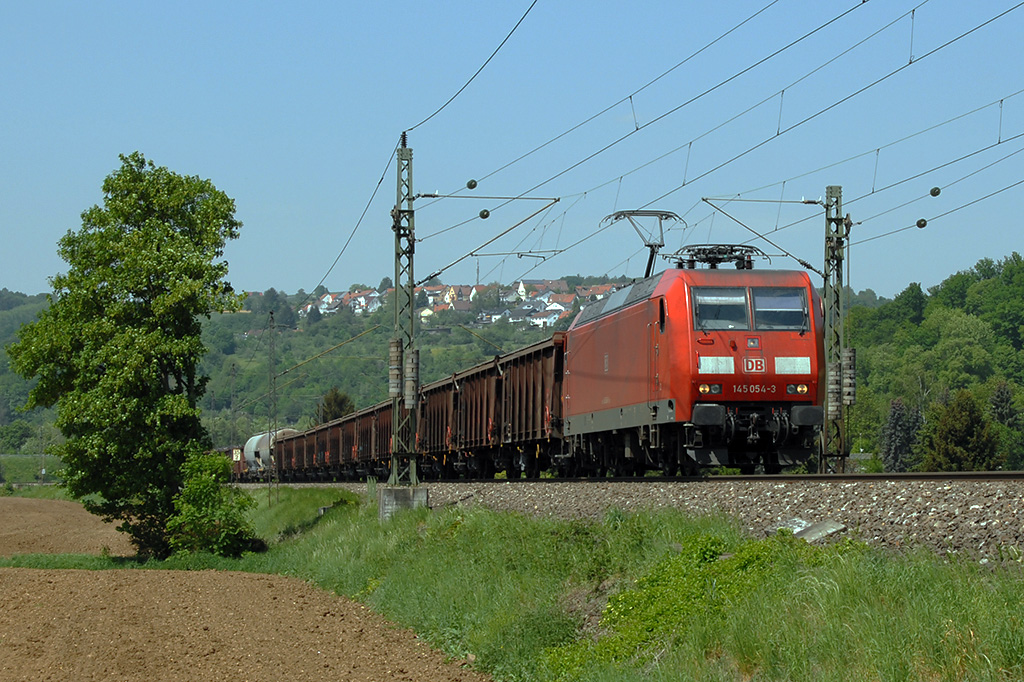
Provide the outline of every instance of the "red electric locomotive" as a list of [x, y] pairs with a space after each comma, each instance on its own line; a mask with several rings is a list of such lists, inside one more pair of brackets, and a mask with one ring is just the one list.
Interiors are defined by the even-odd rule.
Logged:
[[[422, 387], [418, 394], [416, 446], [425, 477], [488, 476], [503, 469], [511, 479], [553, 468], [563, 475], [641, 474], [654, 468], [666, 474], [696, 473], [700, 467], [726, 465], [751, 473], [760, 464], [767, 473], [807, 460], [814, 451], [823, 418], [824, 375], [822, 311], [818, 295], [805, 271], [752, 270], [750, 247], [693, 247], [677, 268], [638, 281], [583, 309], [568, 331]], [[301, 433], [278, 435], [276, 464], [284, 478], [387, 477], [390, 464], [391, 402], [383, 403]], [[736, 268], [716, 267], [731, 260]], [[710, 267], [696, 269], [698, 259]]]
[[821, 300], [804, 271], [752, 270], [748, 252], [714, 245], [700, 253], [715, 267], [724, 259], [735, 257], [737, 268], [695, 268], [696, 258], [680, 261], [680, 267], [637, 282], [582, 312], [566, 335], [563, 415], [566, 446], [572, 465], [599, 472], [606, 467], [633, 474], [656, 466], [667, 473], [726, 464], [750, 473], [760, 463], [768, 473], [808, 459], [823, 421], [824, 369]]

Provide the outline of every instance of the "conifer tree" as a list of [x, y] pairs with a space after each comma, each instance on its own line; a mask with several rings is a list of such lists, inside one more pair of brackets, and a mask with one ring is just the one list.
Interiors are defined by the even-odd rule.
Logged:
[[901, 399], [895, 399], [891, 403], [888, 419], [882, 430], [880, 448], [880, 455], [887, 472], [904, 472], [912, 469], [916, 462], [913, 449], [918, 440], [918, 434], [923, 423], [923, 418], [919, 409], [907, 407]]
[[999, 443], [990, 421], [973, 395], [968, 390], [960, 390], [947, 402], [937, 405], [934, 411], [933, 422], [923, 438], [921, 449], [923, 457], [922, 468], [927, 471], [984, 471], [1000, 469], [1004, 462], [1004, 457], [999, 454]]

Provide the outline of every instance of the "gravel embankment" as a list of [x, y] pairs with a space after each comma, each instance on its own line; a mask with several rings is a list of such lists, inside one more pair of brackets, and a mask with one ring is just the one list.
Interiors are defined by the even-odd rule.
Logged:
[[492, 509], [565, 518], [599, 518], [610, 509], [677, 508], [693, 514], [725, 513], [736, 518], [754, 536], [763, 538], [796, 517], [810, 523], [833, 521], [846, 526], [846, 530], [831, 537], [853, 537], [875, 545], [901, 549], [923, 546], [943, 554], [954, 551], [981, 557], [1019, 558], [1024, 545], [1024, 481], [781, 482], [650, 482], [626, 483], [584, 482], [428, 483], [430, 507], [482, 504]]

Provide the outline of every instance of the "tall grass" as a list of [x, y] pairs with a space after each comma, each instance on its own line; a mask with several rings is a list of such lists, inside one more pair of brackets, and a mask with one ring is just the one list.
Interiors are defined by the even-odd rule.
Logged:
[[59, 485], [51, 483], [42, 485], [14, 485], [4, 484], [0, 491], [0, 495], [8, 494], [19, 497], [42, 499], [52, 499], [69, 500], [70, 498], [65, 489]]
[[[280, 495], [255, 492], [260, 505], [254, 520], [272, 549], [234, 561], [192, 554], [136, 567], [181, 569], [220, 568], [292, 575], [364, 602], [396, 622], [409, 627], [453, 657], [469, 658], [500, 680], [584, 680], [590, 682], [657, 680], [1001, 680], [1024, 678], [1024, 579], [1019, 562], [982, 566], [971, 561], [943, 560], [925, 552], [895, 557], [852, 542], [819, 549], [784, 535], [756, 541], [745, 538], [734, 522], [721, 518], [688, 519], [673, 511], [626, 513], [613, 510], [598, 522], [539, 519], [472, 508], [406, 511], [381, 524], [374, 504], [360, 504], [337, 490], [280, 490]], [[87, 568], [124, 566], [123, 560], [61, 557], [7, 560], [1, 566], [29, 560]]]
[[[57, 480], [56, 475], [64, 463], [61, 459], [51, 455], [18, 455], [6, 454], [0, 456], [0, 472], [4, 481], [16, 485], [40, 482], [51, 483]], [[44, 469], [46, 473], [44, 477], [41, 473]]]

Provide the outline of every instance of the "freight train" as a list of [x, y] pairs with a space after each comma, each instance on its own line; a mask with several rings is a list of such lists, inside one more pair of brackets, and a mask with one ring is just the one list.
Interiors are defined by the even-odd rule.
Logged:
[[[548, 470], [564, 476], [641, 475], [653, 469], [666, 475], [698, 473], [702, 467], [729, 466], [751, 474], [760, 466], [767, 474], [805, 461], [817, 451], [823, 419], [824, 379], [823, 316], [820, 298], [806, 271], [753, 269], [750, 256], [720, 246], [704, 251], [703, 268], [694, 259], [680, 260], [677, 267], [637, 281], [582, 309], [567, 331], [421, 387], [418, 393], [415, 442], [421, 478], [490, 477], [503, 470], [508, 478], [535, 477]], [[266, 433], [251, 439], [236, 470], [240, 477], [260, 478], [274, 468], [282, 480], [313, 480], [387, 478], [391, 460], [392, 404], [389, 400], [303, 432], [281, 430], [272, 440]], [[733, 258], [735, 267], [717, 267]]]

